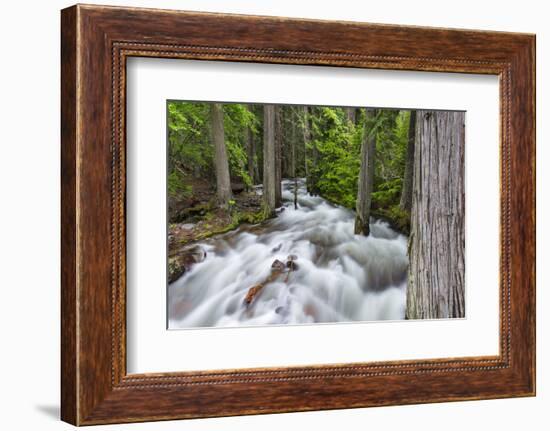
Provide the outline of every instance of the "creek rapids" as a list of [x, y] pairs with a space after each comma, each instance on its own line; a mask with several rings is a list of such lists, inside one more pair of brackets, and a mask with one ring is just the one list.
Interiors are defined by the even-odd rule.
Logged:
[[[348, 322], [404, 319], [405, 313], [408, 259], [407, 254], [407, 237], [391, 229], [387, 222], [371, 219], [371, 234], [367, 237], [354, 234], [354, 212], [307, 193], [304, 180], [298, 180], [298, 208], [294, 209], [294, 181], [284, 180], [282, 184], [283, 206], [277, 210], [277, 217], [257, 225], [243, 225], [232, 231], [196, 243], [206, 252], [206, 258], [168, 286], [168, 329], [206, 327], [230, 327]], [[248, 306], [244, 301], [250, 288], [269, 279], [274, 261], [287, 262], [290, 255], [297, 267], [264, 286]]]

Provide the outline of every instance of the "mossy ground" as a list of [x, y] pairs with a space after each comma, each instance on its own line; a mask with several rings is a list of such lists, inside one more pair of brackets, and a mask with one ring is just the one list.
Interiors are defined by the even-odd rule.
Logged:
[[247, 193], [243, 193], [233, 200], [228, 210], [215, 208], [215, 204], [209, 204], [201, 203], [189, 211], [190, 216], [182, 219], [177, 223], [171, 223], [168, 228], [169, 248], [169, 256], [173, 256], [177, 254], [180, 249], [194, 242], [216, 235], [228, 232], [235, 229], [244, 223], [253, 224], [259, 223], [267, 219], [265, 213], [262, 208], [260, 196]]
[[388, 222], [391, 227], [399, 232], [408, 236], [410, 232], [410, 213], [401, 209], [398, 204], [387, 209], [379, 209], [371, 211], [373, 217], [382, 219]]

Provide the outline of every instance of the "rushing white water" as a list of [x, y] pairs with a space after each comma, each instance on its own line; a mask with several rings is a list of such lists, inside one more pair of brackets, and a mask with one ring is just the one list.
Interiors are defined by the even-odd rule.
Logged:
[[[244, 226], [226, 234], [211, 238], [199, 244], [207, 251], [207, 258], [168, 286], [168, 316], [170, 329], [197, 327], [258, 325], [273, 324], [300, 324], [403, 319], [405, 311], [406, 274], [408, 262], [406, 237], [395, 232], [383, 221], [371, 221], [371, 236], [354, 235], [354, 212], [331, 204], [322, 198], [308, 194], [301, 179], [298, 191], [298, 210], [293, 209], [293, 181], [283, 181], [284, 210], [274, 220], [255, 226]], [[271, 273], [271, 265], [277, 259], [285, 263], [289, 255], [296, 255], [297, 269], [280, 277], [264, 287], [248, 307], [244, 301], [249, 288], [265, 281]]]

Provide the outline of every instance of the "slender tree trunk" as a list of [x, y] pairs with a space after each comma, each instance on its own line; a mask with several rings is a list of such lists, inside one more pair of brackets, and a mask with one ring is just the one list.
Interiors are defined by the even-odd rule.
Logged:
[[306, 188], [309, 193], [310, 191], [310, 175], [308, 159], [308, 153], [309, 155], [308, 149], [309, 143], [311, 139], [309, 124], [309, 110], [308, 106], [303, 106], [303, 124], [302, 122], [304, 149], [304, 171], [306, 179]]
[[361, 162], [358, 185], [358, 190], [356, 206], [355, 234], [359, 234], [367, 236], [370, 234], [370, 224], [369, 224], [374, 174], [374, 165], [376, 137], [372, 132], [371, 127], [372, 120], [376, 114], [376, 110], [367, 108], [365, 111], [366, 112], [364, 136], [361, 149]]
[[410, 115], [406, 161], [400, 205], [401, 209], [405, 211], [410, 211], [412, 203], [413, 177], [415, 139], [416, 121], [416, 110], [411, 110]]
[[464, 255], [465, 250], [464, 199], [464, 112], [426, 111], [418, 111], [416, 125], [416, 142], [414, 156], [413, 192], [411, 219], [411, 231], [409, 239], [409, 270], [407, 295], [406, 318], [411, 319], [454, 318], [465, 316]]
[[[298, 208], [297, 201], [297, 193], [298, 189], [296, 173], [296, 149], [295, 132], [295, 128], [294, 123], [295, 122], [291, 121], [291, 125], [290, 148], [290, 173], [294, 181], [294, 208], [296, 209]], [[291, 108], [290, 113], [291, 114], [290, 119], [293, 120], [292, 115], [293, 111]]]
[[[311, 155], [311, 162], [308, 169], [307, 186], [308, 192], [313, 195], [319, 195], [318, 181], [319, 182], [318, 172], [319, 160], [319, 151], [312, 136], [311, 127], [308, 123], [309, 142], [309, 146], [311, 147], [310, 157]], [[309, 110], [308, 120], [309, 122], [310, 117], [315, 111]]]
[[282, 153], [283, 139], [282, 116], [282, 107], [276, 105], [274, 106], [275, 112], [275, 206], [277, 207], [281, 206], [282, 202], [282, 190], [281, 186], [282, 176]]
[[250, 127], [247, 131], [247, 166], [248, 174], [251, 180], [252, 184], [256, 184], [257, 180], [255, 164], [256, 164], [255, 157], [256, 152], [254, 134]]
[[289, 134], [287, 133], [289, 129], [288, 120], [288, 107], [284, 106], [279, 106], [279, 128], [281, 164], [281, 178], [285, 178], [290, 177], [290, 167]]
[[[257, 180], [255, 166], [255, 157], [256, 151], [255, 144], [254, 133], [251, 127], [248, 127], [246, 131], [247, 153], [247, 165], [248, 175], [250, 176], [252, 184], [256, 184]], [[247, 105], [248, 110], [253, 114], [253, 109], [252, 105]]]
[[353, 124], [355, 124], [356, 118], [356, 108], [354, 107], [347, 107], [346, 109], [345, 107], [346, 116], [349, 122], [350, 122]]
[[319, 151], [316, 145], [315, 140], [312, 143], [312, 163], [313, 169], [310, 169], [311, 185], [311, 193], [314, 195], [319, 195], [319, 176], [318, 172], [319, 160]]
[[274, 212], [276, 205], [276, 190], [275, 161], [276, 156], [275, 147], [275, 105], [264, 105], [264, 115], [263, 130], [264, 134], [263, 147], [263, 196], [264, 210], [270, 217]]
[[221, 104], [213, 103], [210, 110], [212, 127], [212, 136], [214, 148], [214, 158], [216, 178], [218, 204], [222, 208], [227, 209], [231, 198], [231, 187], [227, 152], [224, 139], [224, 123], [223, 108]]

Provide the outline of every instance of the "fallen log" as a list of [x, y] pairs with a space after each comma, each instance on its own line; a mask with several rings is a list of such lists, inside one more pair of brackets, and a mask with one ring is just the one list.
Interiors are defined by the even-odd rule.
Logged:
[[244, 299], [244, 302], [247, 307], [251, 305], [251, 304], [265, 286], [270, 283], [275, 281], [278, 277], [286, 272], [286, 276], [283, 282], [287, 283], [291, 272], [297, 269], [297, 266], [295, 262], [297, 258], [294, 254], [287, 257], [287, 262], [285, 263], [277, 259], [272, 263], [271, 270], [271, 274], [261, 283], [255, 285], [250, 288], [249, 289]]

